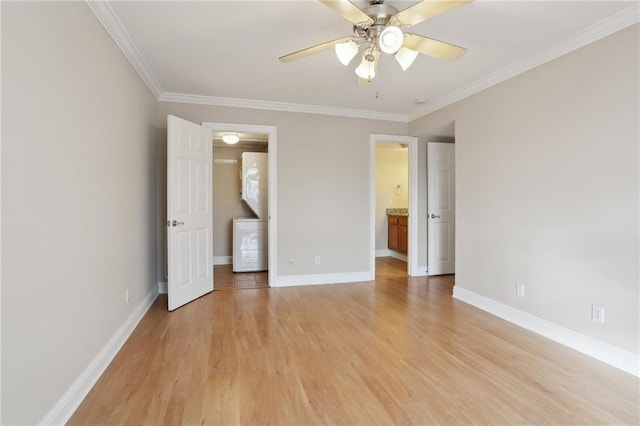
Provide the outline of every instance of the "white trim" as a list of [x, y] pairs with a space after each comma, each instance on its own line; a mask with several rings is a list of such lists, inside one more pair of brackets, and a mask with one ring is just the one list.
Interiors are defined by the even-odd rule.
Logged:
[[212, 262], [214, 266], [217, 265], [228, 265], [232, 264], [233, 258], [232, 256], [214, 256]]
[[390, 257], [403, 261], [408, 263], [408, 256], [400, 252], [392, 250], [390, 250]]
[[100, 351], [71, 385], [58, 401], [39, 423], [41, 425], [59, 425], [66, 423], [112, 361], [158, 296], [156, 287], [151, 290], [113, 335]]
[[376, 216], [375, 161], [376, 143], [381, 142], [394, 142], [408, 144], [408, 180], [409, 184], [408, 211], [408, 223], [409, 231], [407, 259], [401, 259], [407, 261], [407, 272], [409, 276], [421, 276], [418, 266], [418, 159], [418, 137], [407, 136], [376, 134], [370, 134], [369, 149], [369, 186], [370, 208], [370, 271], [371, 277], [375, 277], [375, 273], [376, 243], [375, 239], [376, 229]]
[[419, 275], [418, 264], [418, 210], [419, 199], [418, 192], [419, 180], [418, 145], [418, 138], [413, 136], [413, 142], [408, 143], [408, 155], [409, 191], [408, 208], [409, 220], [408, 257], [408, 273], [411, 277]]
[[232, 98], [212, 96], [195, 95], [170, 92], [164, 92], [157, 98], [161, 102], [168, 102], [227, 107], [266, 110], [325, 115], [397, 122], [408, 123], [408, 119], [406, 114], [401, 114], [346, 108], [341, 108], [328, 106], [257, 100]]
[[168, 294], [168, 282], [166, 281], [162, 281], [164, 282], [158, 282], [158, 294]]
[[108, 1], [95, 1], [85, 0], [87, 5], [97, 18], [128, 60], [152, 93], [158, 100], [161, 95], [163, 90], [139, 51], [111, 6]]
[[548, 321], [457, 286], [453, 287], [453, 297], [463, 302], [467, 303], [505, 320], [564, 345], [633, 375], [640, 376], [640, 357], [637, 355]]
[[391, 257], [392, 255], [392, 251], [389, 249], [381, 249], [379, 250], [375, 250], [375, 256], [376, 258], [381, 257]]
[[271, 284], [271, 287], [280, 287], [301, 286], [314, 285], [337, 284], [355, 283], [371, 281], [374, 279], [370, 276], [370, 271], [363, 271], [361, 272], [341, 273], [308, 275], [286, 276], [278, 276], [276, 282]]
[[269, 176], [268, 189], [268, 221], [268, 280], [271, 286], [275, 281], [277, 276], [277, 169], [277, 127], [273, 126], [230, 123], [208, 122], [202, 122], [203, 126], [213, 129], [213, 131], [230, 131], [243, 133], [266, 134], [268, 139], [268, 172]]
[[547, 50], [511, 64], [485, 77], [442, 96], [407, 114], [393, 113], [316, 105], [195, 95], [164, 91], [148, 66], [114, 11], [108, 1], [99, 1], [85, 0], [88, 6], [129, 61], [158, 101], [242, 108], [316, 114], [408, 123], [430, 113], [438, 110], [488, 88], [596, 41], [636, 23], [640, 21], [640, 4], [636, 3], [620, 12], [578, 32]]
[[410, 122], [468, 97], [479, 92], [553, 60], [605, 37], [636, 23], [640, 21], [640, 2], [620, 12], [582, 30], [543, 52], [532, 55], [522, 60], [513, 63], [487, 76], [451, 92], [424, 105], [408, 114], [408, 121]]
[[122, 23], [108, 1], [84, 0], [94, 14], [158, 101], [167, 102], [254, 109], [327, 115], [345, 117], [408, 123], [408, 118], [406, 114], [402, 114], [346, 108], [340, 108], [328, 106], [244, 99], [186, 94], [164, 91], [125, 29]]

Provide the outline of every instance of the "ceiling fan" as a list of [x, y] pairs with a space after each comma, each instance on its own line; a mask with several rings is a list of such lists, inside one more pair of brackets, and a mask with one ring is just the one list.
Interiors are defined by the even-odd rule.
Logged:
[[339, 61], [346, 66], [358, 53], [362, 52], [362, 61], [355, 71], [359, 83], [373, 81], [381, 52], [393, 55], [404, 71], [409, 68], [419, 53], [453, 62], [458, 59], [466, 52], [465, 48], [416, 34], [403, 32], [402, 29], [409, 27], [468, 3], [473, 0], [423, 0], [401, 11], [384, 3], [384, 0], [370, 0], [368, 7], [363, 10], [347, 0], [318, 0], [352, 23], [354, 35], [344, 37], [317, 45], [280, 57], [280, 61], [287, 63], [334, 47]]

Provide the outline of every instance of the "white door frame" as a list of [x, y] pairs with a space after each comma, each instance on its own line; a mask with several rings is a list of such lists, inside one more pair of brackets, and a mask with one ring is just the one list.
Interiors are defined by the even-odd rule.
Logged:
[[369, 272], [371, 281], [375, 279], [375, 251], [376, 201], [375, 156], [377, 142], [392, 142], [408, 144], [408, 180], [409, 184], [408, 205], [408, 225], [409, 229], [408, 242], [408, 266], [407, 273], [411, 276], [425, 275], [419, 271], [418, 260], [418, 141], [418, 137], [407, 136], [376, 134], [370, 134], [370, 163], [369, 167], [370, 197], [370, 267]]
[[268, 279], [270, 286], [274, 285], [277, 274], [277, 217], [276, 213], [277, 187], [277, 126], [272, 126], [230, 123], [202, 122], [203, 127], [211, 128], [215, 132], [228, 132], [245, 133], [266, 134], [268, 138], [268, 174], [269, 178], [268, 185]]

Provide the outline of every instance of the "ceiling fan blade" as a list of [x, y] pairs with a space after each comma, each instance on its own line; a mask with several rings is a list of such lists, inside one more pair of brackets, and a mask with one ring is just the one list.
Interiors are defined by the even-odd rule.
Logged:
[[349, 36], [338, 39], [320, 44], [289, 54], [283, 56], [279, 58], [280, 61], [286, 63], [303, 58], [310, 55], [315, 54], [328, 49], [332, 48], [336, 44], [348, 41], [353, 39], [353, 37]]
[[451, 44], [434, 39], [415, 34], [405, 33], [405, 37], [403, 47], [413, 50], [426, 55], [452, 62], [458, 60], [468, 49]]
[[373, 24], [373, 20], [363, 11], [359, 8], [347, 0], [318, 0], [323, 4], [336, 12], [346, 19], [354, 24], [362, 23], [366, 23]]
[[399, 12], [392, 17], [392, 21], [394, 25], [403, 26], [412, 26], [424, 21], [453, 9], [471, 2], [473, 0], [457, 0], [453, 1], [443, 0], [438, 1], [424, 0], [423, 1]]

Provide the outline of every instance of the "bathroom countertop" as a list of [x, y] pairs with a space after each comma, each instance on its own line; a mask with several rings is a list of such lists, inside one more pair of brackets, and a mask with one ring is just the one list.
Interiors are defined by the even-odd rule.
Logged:
[[398, 216], [408, 216], [408, 208], [388, 208], [386, 209], [386, 213], [387, 215]]

